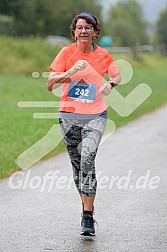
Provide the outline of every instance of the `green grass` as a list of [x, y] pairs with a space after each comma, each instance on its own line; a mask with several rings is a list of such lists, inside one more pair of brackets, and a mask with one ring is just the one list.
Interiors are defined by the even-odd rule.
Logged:
[[[13, 50], [11, 58], [15, 58], [13, 69], [10, 61], [10, 55], [6, 56], [9, 59], [2, 59], [6, 62], [10, 62], [10, 64], [3, 68], [2, 69], [0, 77], [0, 98], [0, 112], [1, 116], [0, 133], [0, 153], [0, 178], [7, 176], [20, 168], [15, 163], [16, 158], [24, 151], [35, 143], [44, 136], [45, 136], [54, 123], [58, 123], [57, 119], [33, 119], [33, 112], [56, 112], [57, 108], [20, 108], [16, 106], [19, 101], [53, 101], [57, 99], [52, 93], [47, 91], [46, 86], [47, 80], [41, 77], [37, 79], [33, 79], [31, 76], [31, 71], [48, 71], [48, 67], [58, 49], [52, 46], [46, 45], [44, 41], [31, 39], [30, 41], [25, 41], [25, 49], [23, 45], [21, 50], [17, 44], [22, 43], [24, 40], [14, 41], [12, 46]], [[149, 84], [153, 92], [151, 96], [137, 109], [128, 117], [122, 117], [116, 113], [113, 109], [109, 109], [109, 118], [115, 122], [117, 127], [119, 127], [132, 120], [142, 115], [152, 111], [166, 103], [167, 93], [166, 85], [167, 79], [166, 64], [167, 66], [167, 58], [154, 54], [143, 54], [140, 62], [135, 61], [128, 55], [123, 54], [118, 55], [116, 54], [112, 56], [116, 59], [121, 58], [128, 60], [132, 65], [134, 69], [133, 79], [128, 84], [118, 87], [117, 89], [124, 97], [140, 83], [145, 83]], [[62, 141], [61, 144], [46, 156], [45, 158], [55, 155], [66, 149]], [[27, 51], [28, 56], [22, 56], [19, 50], [23, 51]], [[31, 65], [30, 69], [29, 66], [32, 59], [35, 69]], [[38, 46], [40, 51], [32, 53], [31, 51], [36, 50]], [[5, 55], [5, 53], [1, 51], [0, 56]], [[42, 54], [41, 58], [43, 62], [37, 57]], [[18, 62], [20, 57], [20, 61], [17, 68], [16, 64]], [[3, 38], [4, 41], [9, 42], [8, 39]], [[7, 43], [3, 47], [7, 49]], [[32, 46], [31, 50], [28, 49], [30, 45]], [[24, 67], [20, 66], [24, 63]], [[106, 99], [110, 99], [109, 95]]]
[[41, 72], [49, 70], [49, 66], [51, 62], [60, 49], [61, 48], [54, 45], [51, 45], [47, 44], [45, 40], [40, 38], [21, 38], [15, 39], [10, 37], [0, 36], [0, 72], [6, 74], [15, 74], [28, 75], [35, 71]]
[[[33, 112], [54, 112], [57, 110], [54, 108], [21, 108], [16, 105], [20, 101], [47, 101], [55, 100], [55, 96], [47, 91], [46, 86], [46, 80], [41, 78], [35, 79], [26, 76], [10, 75], [0, 75], [1, 94], [1, 98], [0, 104], [1, 124], [1, 128], [0, 132], [1, 136], [0, 148], [1, 152], [0, 177], [8, 175], [18, 169], [16, 163], [15, 165], [15, 160], [19, 154], [20, 154], [47, 133], [53, 124], [53, 123], [57, 123], [57, 119], [53, 120], [54, 119], [48, 120], [33, 119]], [[59, 153], [62, 149], [61, 144], [54, 153]]]

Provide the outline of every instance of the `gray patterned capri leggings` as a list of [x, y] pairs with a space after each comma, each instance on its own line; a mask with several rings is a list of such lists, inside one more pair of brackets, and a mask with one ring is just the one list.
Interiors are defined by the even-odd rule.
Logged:
[[64, 119], [60, 118], [59, 120], [61, 133], [62, 133], [65, 145], [66, 145], [67, 149], [71, 162], [73, 171], [73, 175], [74, 181], [80, 195], [91, 196], [95, 196], [96, 194], [97, 183], [95, 169], [95, 159], [100, 142], [106, 126], [107, 119], [102, 117], [98, 117], [98, 118], [87, 120]]

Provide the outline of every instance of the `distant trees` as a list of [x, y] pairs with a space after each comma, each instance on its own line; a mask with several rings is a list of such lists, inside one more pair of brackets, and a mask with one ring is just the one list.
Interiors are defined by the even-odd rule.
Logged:
[[136, 46], [144, 44], [148, 42], [148, 39], [146, 30], [147, 26], [145, 20], [144, 22], [143, 16], [142, 7], [138, 4], [136, 0], [120, 0], [116, 5], [109, 10], [108, 15], [109, 13], [109, 18], [106, 23], [105, 28], [106, 26], [105, 30], [107, 34], [113, 37], [113, 40], [117, 46], [128, 46], [133, 48], [134, 56], [137, 57], [137, 53]]
[[159, 18], [157, 22], [157, 33], [158, 41], [160, 46], [160, 50], [163, 55], [167, 55], [167, 7], [165, 10], [161, 11]]
[[[9, 20], [13, 28], [10, 34], [20, 36], [31, 36], [29, 35], [38, 36], [45, 36], [49, 34], [56, 35], [60, 35], [69, 37], [70, 35], [69, 27], [71, 23], [72, 19], [77, 13], [85, 11], [92, 12], [100, 18], [101, 10], [97, 0], [86, 0], [82, 1], [70, 0], [30, 0], [26, 1], [20, 0], [1, 0], [0, 5], [0, 27], [5, 25], [9, 28]], [[11, 17], [10, 21], [7, 16]], [[3, 27], [3, 34], [5, 30]]]
[[[101, 34], [112, 36], [114, 45], [119, 46], [127, 46], [132, 48], [135, 57], [137, 58], [138, 54], [136, 46], [148, 43], [147, 24], [143, 17], [143, 11], [137, 0], [119, 0], [116, 5], [111, 7], [108, 11], [108, 20], [102, 23], [101, 14], [102, 8], [100, 4], [100, 0], [84, 0], [82, 1], [70, 0], [7, 0], [0, 0], [0, 34], [3, 34], [17, 36], [37, 36], [58, 35], [68, 37], [70, 37], [70, 32], [69, 27], [73, 18], [76, 14], [84, 11], [91, 12], [97, 16], [102, 26], [102, 30]], [[160, 13], [160, 15], [157, 24], [157, 33], [158, 43], [160, 44], [161, 52], [167, 56], [167, 8]]]
[[97, 2], [97, 0], [86, 0], [82, 1], [70, 0], [52, 0], [52, 9], [51, 22], [50, 22], [52, 26], [49, 33], [53, 34], [54, 29], [55, 31], [54, 35], [55, 34], [60, 35], [65, 35], [69, 37], [70, 37], [70, 34], [69, 27], [75, 15], [81, 12], [85, 11], [93, 13], [95, 15], [101, 20], [101, 11], [100, 7]]

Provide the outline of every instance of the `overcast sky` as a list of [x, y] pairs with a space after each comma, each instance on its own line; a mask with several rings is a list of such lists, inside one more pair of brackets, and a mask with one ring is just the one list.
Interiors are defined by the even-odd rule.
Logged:
[[[137, 0], [139, 3], [143, 8], [143, 12], [144, 16], [147, 20], [151, 22], [155, 22], [158, 19], [160, 11], [165, 8], [167, 8], [167, 0]], [[109, 8], [111, 6], [117, 3], [119, 1], [117, 0], [99, 0], [103, 6], [103, 16], [106, 15], [107, 11]]]

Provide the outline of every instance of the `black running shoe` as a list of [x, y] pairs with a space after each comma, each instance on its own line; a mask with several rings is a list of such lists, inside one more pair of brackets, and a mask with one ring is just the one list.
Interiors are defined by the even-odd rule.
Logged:
[[91, 215], [87, 214], [83, 214], [82, 216], [81, 225], [81, 235], [90, 236], [95, 236], [95, 230], [94, 225], [95, 221]]

